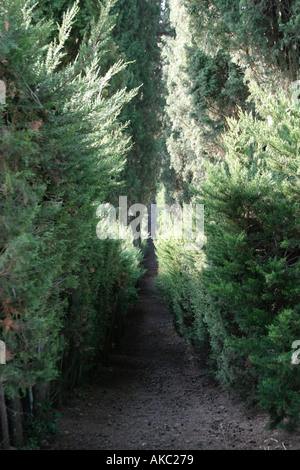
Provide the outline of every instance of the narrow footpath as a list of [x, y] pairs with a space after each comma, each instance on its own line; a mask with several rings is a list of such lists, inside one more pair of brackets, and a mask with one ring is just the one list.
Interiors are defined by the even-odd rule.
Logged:
[[153, 244], [150, 239], [145, 265], [147, 272], [139, 282], [140, 294], [138, 303], [129, 313], [126, 334], [120, 351], [109, 358], [109, 363], [100, 365], [95, 375], [88, 384], [76, 391], [76, 397], [61, 411], [62, 417], [58, 425], [60, 432], [52, 448], [62, 450], [177, 450], [271, 450], [300, 449], [300, 434], [289, 435], [282, 431], [264, 429], [268, 421], [264, 414], [256, 410], [248, 411], [238, 399], [228, 395], [199, 365], [194, 363], [185, 347], [183, 342], [174, 329], [172, 317], [154, 285], [154, 279], [157, 273], [157, 266]]

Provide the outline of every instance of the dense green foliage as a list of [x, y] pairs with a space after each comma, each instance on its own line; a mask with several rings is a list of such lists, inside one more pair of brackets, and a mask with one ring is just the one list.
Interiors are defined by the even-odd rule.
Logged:
[[[300, 336], [299, 323], [299, 270], [300, 266], [299, 259], [299, 180], [297, 176], [299, 169], [299, 110], [281, 96], [276, 103], [273, 97], [266, 98], [260, 91], [261, 105], [256, 104], [264, 120], [256, 120], [242, 113], [238, 122], [230, 121], [230, 130], [225, 139], [227, 153], [222, 165], [208, 167], [207, 178], [201, 189], [207, 212], [206, 227], [207, 242], [205, 248], [205, 253], [211, 264], [203, 273], [203, 285], [207, 306], [203, 311], [210, 335], [212, 355], [217, 365], [217, 375], [224, 385], [239, 389], [248, 397], [258, 399], [261, 405], [268, 410], [275, 423], [288, 418], [288, 425], [299, 424], [300, 411], [299, 400], [300, 371], [291, 364], [292, 342]], [[268, 123], [268, 115], [274, 119], [271, 127]]]
[[[125, 85], [129, 91], [139, 87], [139, 91], [133, 99], [124, 106], [119, 118], [123, 124], [128, 123], [127, 135], [131, 136], [133, 145], [129, 152], [122, 175], [122, 179], [125, 184], [123, 193], [127, 195], [129, 204], [136, 202], [147, 204], [155, 192], [157, 177], [160, 171], [161, 125], [161, 104], [162, 100], [160, 86], [160, 50], [158, 44], [160, 33], [160, 0], [117, 0], [112, 7], [110, 17], [114, 24], [111, 36], [108, 43], [107, 52], [101, 63], [102, 69], [106, 70], [120, 57], [128, 63], [126, 69], [112, 79], [110, 85], [110, 91]], [[76, 18], [72, 34], [67, 43], [68, 54], [67, 59], [76, 55], [79, 45], [89, 33], [92, 23], [100, 15], [96, 5], [105, 5], [105, 0], [79, 0], [80, 10]], [[42, 8], [43, 14], [57, 22], [65, 10], [73, 5], [73, 0], [40, 0], [39, 4]]]
[[262, 87], [266, 84], [272, 87], [275, 94], [282, 88], [289, 89], [289, 83], [299, 77], [299, 25], [300, 15], [298, 1], [280, 2], [271, 0], [259, 2], [253, 0], [227, 2], [223, 0], [212, 1], [200, 0], [169, 0], [165, 16], [169, 17], [170, 26], [175, 32], [164, 37], [163, 58], [163, 73], [166, 86], [167, 100], [166, 112], [168, 121], [167, 144], [170, 164], [177, 174], [173, 175], [177, 188], [173, 196], [177, 199], [181, 195], [185, 199], [191, 196], [187, 188], [188, 183], [198, 184], [204, 176], [203, 162], [209, 159], [220, 160], [224, 154], [222, 134], [227, 128], [226, 119], [233, 117], [238, 118], [238, 108], [254, 112], [254, 106], [247, 101], [248, 94], [247, 83], [251, 71], [251, 80], [255, 79]]
[[160, 87], [160, 51], [158, 45], [159, 36], [160, 0], [119, 0], [116, 4], [113, 11], [117, 13], [116, 25], [114, 36], [118, 49], [125, 57], [126, 61], [130, 62], [126, 70], [128, 75], [127, 80], [129, 89], [141, 87], [137, 96], [126, 105], [121, 115], [122, 122], [130, 121], [129, 128], [134, 144], [129, 153], [123, 176], [126, 183], [126, 194], [130, 203], [139, 203], [148, 204], [150, 199], [155, 194], [157, 177], [160, 171], [160, 143], [161, 133], [160, 112], [161, 108]]
[[56, 379], [55, 396], [61, 391], [63, 395], [88, 373], [96, 358], [107, 353], [118, 341], [129, 304], [136, 296], [135, 284], [141, 274], [140, 263], [143, 254], [129, 242], [113, 240], [99, 240], [96, 235], [96, 207], [122, 188], [121, 175], [131, 143], [129, 138], [118, 118], [124, 105], [136, 95], [137, 90], [128, 91], [120, 87], [112, 91], [108, 88], [113, 77], [125, 70], [126, 64], [120, 59], [107, 69], [106, 50], [113, 42], [110, 4], [102, 8], [87, 37], [80, 45], [76, 58], [68, 60], [64, 66], [66, 40], [71, 37], [71, 29], [78, 10], [77, 3], [65, 13], [56, 33], [52, 21], [38, 20], [39, 11], [21, 0], [6, 0], [0, 4], [0, 75], [6, 86], [6, 104], [1, 105], [0, 137], [1, 141], [1, 220], [0, 260], [1, 282], [1, 328], [0, 339], [5, 341], [7, 349], [7, 364], [1, 367], [1, 381], [7, 398], [28, 397], [31, 409], [35, 404], [34, 399], [35, 391]]
[[4, 447], [22, 444], [21, 420], [25, 411], [27, 422], [39, 422], [39, 403], [62, 399], [90, 372], [97, 360], [116, 348], [126, 322], [126, 311], [137, 295], [136, 284], [142, 273], [143, 252], [128, 240], [97, 239], [97, 206], [108, 201], [117, 207], [119, 195], [126, 195], [129, 203], [148, 203], [156, 196], [159, 203], [202, 203], [205, 208], [205, 241], [201, 250], [188, 251], [185, 240], [159, 238], [156, 243], [159, 266], [158, 284], [174, 314], [175, 326], [197, 358], [205, 359], [208, 368], [226, 389], [238, 392], [250, 404], [256, 403], [269, 413], [271, 424], [293, 429], [300, 426], [300, 365], [292, 363], [293, 341], [300, 340], [299, 123], [299, 32], [300, 16], [299, 1], [255, 0], [168, 0], [53, 0], [1, 0], [0, 5], [0, 301], [0, 338], [7, 346], [6, 365], [0, 365], [0, 437]]
[[298, 0], [287, 0], [283, 1], [273, 0], [234, 0], [230, 2], [223, 0], [187, 0], [185, 3], [188, 9], [193, 27], [193, 34], [196, 41], [200, 40], [209, 51], [214, 51], [222, 48], [228, 51], [233, 56], [244, 64], [254, 68], [258, 71], [260, 68], [267, 76], [275, 71], [288, 76], [293, 80], [297, 79], [299, 72], [299, 38], [300, 8]]
[[167, 92], [167, 145], [170, 169], [169, 179], [166, 170], [162, 175], [166, 201], [200, 203], [205, 205], [205, 243], [201, 251], [188, 252], [183, 241], [158, 240], [157, 248], [160, 270], [158, 282], [173, 312], [178, 329], [197, 356], [206, 358], [208, 367], [226, 389], [238, 392], [250, 403], [256, 402], [269, 413], [272, 425], [283, 425], [290, 429], [300, 425], [300, 369], [292, 361], [292, 343], [300, 338], [299, 323], [299, 244], [299, 103], [296, 80], [299, 76], [299, 2], [238, 2], [187, 0], [169, 0], [169, 17], [176, 34], [166, 37], [163, 49], [164, 65], [163, 69]]

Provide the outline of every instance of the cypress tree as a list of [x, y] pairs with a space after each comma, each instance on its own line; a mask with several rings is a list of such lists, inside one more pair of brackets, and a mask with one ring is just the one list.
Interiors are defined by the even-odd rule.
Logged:
[[269, 413], [271, 424], [291, 428], [299, 426], [299, 375], [295, 365], [291, 362], [293, 342], [298, 339], [299, 301], [299, 105], [297, 81], [299, 77], [299, 34], [297, 30], [299, 15], [297, 2], [223, 2], [169, 0], [170, 22], [176, 33], [164, 41], [164, 76], [167, 90], [166, 111], [168, 121], [166, 141], [173, 182], [168, 181], [168, 172], [164, 171], [160, 196], [171, 197], [167, 192], [171, 187], [173, 201], [205, 204], [205, 243], [202, 250], [193, 254], [186, 251], [184, 244], [174, 240], [159, 239], [156, 243], [160, 267], [159, 284], [172, 310], [178, 330], [197, 355], [208, 352], [207, 364], [225, 388], [237, 391], [250, 403], [256, 402]]
[[116, 4], [113, 11], [117, 14], [114, 36], [118, 49], [130, 63], [127, 68], [127, 82], [129, 90], [141, 87], [136, 97], [124, 107], [121, 117], [122, 122], [130, 122], [128, 128], [133, 140], [133, 146], [130, 150], [123, 174], [123, 178], [126, 182], [126, 193], [129, 203], [142, 203], [147, 204], [154, 195], [156, 190], [156, 181], [160, 171], [161, 107], [160, 84], [160, 51], [159, 47], [160, 35], [160, 17], [161, 13], [159, 0], [119, 0]]
[[283, 94], [276, 99], [256, 87], [251, 87], [261, 119], [255, 119], [250, 115], [241, 112], [239, 121], [229, 121], [230, 130], [225, 139], [227, 152], [223, 165], [208, 167], [207, 178], [201, 189], [207, 212], [206, 226], [207, 242], [204, 251], [211, 265], [203, 271], [203, 283], [207, 306], [205, 318], [210, 333], [212, 352], [217, 365], [217, 375], [223, 384], [237, 389], [248, 399], [257, 399], [262, 407], [269, 411], [272, 424], [283, 424], [289, 427], [299, 426], [300, 407], [298, 395], [300, 375], [291, 362], [292, 344], [300, 334], [298, 324], [299, 312], [299, 179], [297, 175], [299, 167], [299, 108], [288, 101]]
[[78, 2], [64, 14], [55, 36], [52, 21], [40, 20], [40, 13], [36, 6], [22, 0], [4, 0], [0, 6], [0, 73], [7, 92], [2, 96], [0, 133], [1, 143], [1, 269], [1, 322], [0, 339], [6, 342], [8, 362], [1, 369], [1, 379], [6, 399], [14, 400], [20, 396], [31, 414], [37, 411], [37, 397], [42, 395], [40, 390], [57, 380], [55, 387], [65, 393], [90, 371], [94, 359], [115, 347], [124, 324], [126, 309], [136, 295], [135, 284], [140, 274], [141, 252], [126, 241], [98, 240], [96, 233], [96, 208], [119, 188], [122, 181], [120, 177], [131, 142], [118, 118], [123, 106], [137, 94], [135, 88], [128, 92], [123, 86], [107, 93], [112, 78], [126, 69], [126, 64], [120, 59], [109, 68], [105, 59], [107, 46], [111, 43], [112, 25], [109, 2], [101, 11], [98, 18], [91, 26], [90, 34], [81, 43], [76, 58], [63, 63], [68, 51], [64, 47], [71, 33], [78, 9]]

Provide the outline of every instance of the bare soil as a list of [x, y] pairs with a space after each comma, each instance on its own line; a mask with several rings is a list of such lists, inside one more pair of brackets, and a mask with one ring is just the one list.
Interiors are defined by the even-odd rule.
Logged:
[[148, 252], [145, 262], [147, 272], [139, 282], [140, 294], [138, 304], [129, 312], [126, 332], [121, 349], [118, 353], [111, 355], [108, 362], [100, 364], [90, 382], [76, 391], [76, 396], [66, 407], [59, 411], [63, 415], [58, 425], [59, 434], [53, 446], [57, 450], [249, 450], [291, 450], [300, 449], [300, 433], [290, 435], [280, 430], [267, 430], [268, 417], [259, 410], [249, 409], [237, 398], [227, 395], [200, 364], [195, 362], [174, 328], [172, 316], [155, 287], [153, 280], [157, 273], [157, 265], [152, 241], [150, 239]]

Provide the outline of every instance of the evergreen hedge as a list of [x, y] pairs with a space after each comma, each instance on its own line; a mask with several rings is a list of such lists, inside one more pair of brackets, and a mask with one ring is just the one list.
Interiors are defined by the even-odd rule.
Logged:
[[[110, 15], [111, 2], [101, 8], [97, 20], [92, 23], [90, 33], [80, 45], [76, 58], [64, 64], [65, 47], [78, 11], [78, 2], [64, 14], [60, 25], [56, 26], [52, 20], [41, 19], [38, 8], [34, 3], [21, 0], [3, 0], [0, 5], [0, 78], [6, 85], [5, 103], [0, 105], [1, 173], [0, 179], [1, 233], [0, 248], [1, 296], [0, 339], [5, 341], [7, 352], [6, 365], [0, 365], [0, 391], [6, 400], [17, 400], [28, 414], [35, 411], [43, 388], [55, 383], [50, 400], [62, 397], [88, 373], [97, 358], [105, 356], [117, 343], [123, 327], [128, 306], [136, 297], [135, 285], [141, 273], [142, 252], [127, 241], [99, 240], [96, 235], [96, 208], [122, 188], [121, 174], [132, 142], [118, 118], [124, 105], [134, 97], [137, 90], [128, 91], [123, 86], [110, 91], [110, 81], [127, 67], [120, 58], [108, 69], [106, 58], [108, 45], [112, 42], [113, 16]], [[21, 437], [11, 434], [11, 441], [20, 444]]]
[[300, 253], [299, 217], [300, 213], [299, 182], [299, 106], [281, 94], [277, 98], [252, 84], [251, 94], [260, 117], [240, 111], [239, 120], [228, 119], [229, 130], [224, 137], [226, 153], [220, 164], [206, 162], [206, 177], [197, 193], [196, 201], [205, 205], [205, 231], [206, 241], [202, 251], [192, 257], [173, 244], [168, 247], [158, 244], [158, 253], [161, 269], [160, 282], [174, 312], [179, 329], [194, 347], [205, 349], [209, 346], [209, 366], [224, 387], [239, 393], [251, 404], [257, 403], [270, 414], [270, 425], [284, 426], [288, 429], [294, 429], [300, 425], [300, 366], [292, 363], [292, 343], [300, 338], [300, 289], [299, 285]]

